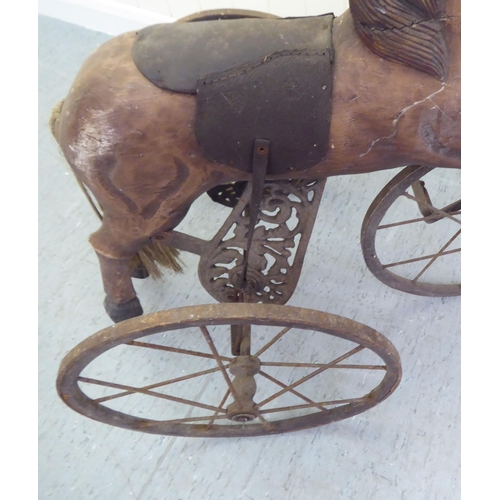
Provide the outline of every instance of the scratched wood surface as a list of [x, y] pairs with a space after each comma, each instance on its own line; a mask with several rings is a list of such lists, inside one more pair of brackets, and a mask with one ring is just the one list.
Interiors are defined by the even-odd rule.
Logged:
[[144, 9], [178, 18], [191, 14], [199, 10], [204, 10], [224, 8], [250, 9], [265, 12], [270, 12], [277, 15], [284, 16], [298, 16], [315, 15], [333, 12], [339, 16], [348, 6], [348, 0], [251, 0], [187, 0], [180, 2], [173, 0], [119, 0], [119, 3], [123, 3], [135, 6]]
[[[357, 499], [454, 500], [460, 498], [460, 298], [428, 298], [409, 295], [388, 288], [371, 275], [363, 262], [358, 237], [363, 217], [374, 196], [398, 170], [329, 179], [297, 290], [289, 304], [313, 308], [341, 315], [369, 325], [387, 336], [401, 354], [404, 378], [396, 392], [386, 401], [362, 415], [320, 428], [279, 436], [229, 440], [191, 439], [145, 435], [96, 423], [71, 411], [56, 397], [55, 380], [61, 358], [78, 342], [111, 323], [102, 309], [102, 291], [97, 259], [86, 239], [99, 225], [52, 139], [47, 123], [52, 106], [65, 96], [80, 65], [108, 36], [40, 16], [39, 23], [40, 104], [39, 125], [40, 190], [39, 237], [39, 498], [163, 500], [218, 499]], [[183, 253], [186, 269], [183, 275], [167, 275], [164, 282], [143, 281], [135, 283], [147, 312], [180, 306], [214, 302], [197, 282], [196, 271], [198, 257]], [[204, 196], [196, 202], [180, 229], [208, 239], [221, 225], [227, 213]]]

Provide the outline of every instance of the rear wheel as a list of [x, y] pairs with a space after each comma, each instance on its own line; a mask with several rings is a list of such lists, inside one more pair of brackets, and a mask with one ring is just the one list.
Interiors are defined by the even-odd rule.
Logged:
[[421, 166], [409, 166], [396, 175], [382, 190], [372, 203], [363, 222], [361, 234], [361, 244], [364, 258], [368, 267], [378, 279], [390, 287], [413, 294], [425, 296], [456, 296], [461, 294], [460, 267], [461, 206], [460, 191], [460, 170], [425, 167]]

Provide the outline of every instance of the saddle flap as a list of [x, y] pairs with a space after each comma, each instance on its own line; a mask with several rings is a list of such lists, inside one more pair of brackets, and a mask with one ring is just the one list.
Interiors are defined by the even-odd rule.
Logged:
[[241, 19], [164, 24], [154, 25], [138, 31], [132, 50], [133, 59], [139, 71], [155, 85], [171, 91], [195, 94], [199, 76], [227, 71], [240, 65], [258, 60], [277, 52], [285, 50], [306, 49], [312, 51], [321, 51], [331, 43], [331, 30], [333, 14], [323, 16], [288, 19]]
[[195, 127], [196, 136], [204, 153], [208, 158], [244, 171], [251, 171], [253, 146], [255, 138], [268, 139], [271, 144], [269, 157], [268, 174], [280, 174], [308, 169], [324, 158], [328, 150], [331, 112], [332, 75], [331, 54], [326, 46], [322, 51], [306, 50], [282, 51], [257, 61], [226, 72], [200, 79], [198, 86], [197, 111]]

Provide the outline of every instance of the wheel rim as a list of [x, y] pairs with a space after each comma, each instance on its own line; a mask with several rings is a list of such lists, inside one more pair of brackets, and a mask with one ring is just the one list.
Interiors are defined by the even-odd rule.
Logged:
[[[175, 309], [128, 320], [101, 331], [83, 341], [64, 358], [57, 378], [57, 390], [63, 401], [76, 411], [95, 420], [128, 429], [157, 434], [199, 437], [236, 437], [283, 433], [322, 425], [361, 413], [381, 402], [395, 390], [401, 378], [400, 360], [395, 348], [384, 336], [369, 327], [347, 319], [322, 312], [284, 306], [253, 304], [216, 304]], [[132, 376], [130, 365], [116, 357], [92, 367], [93, 363], [117, 348], [131, 350], [143, 348], [147, 369], [152, 370], [152, 356], [170, 356], [169, 361], [161, 360], [160, 368], [185, 369], [178, 362], [182, 353], [198, 365], [181, 376], [161, 374], [160, 380], [120, 383], [113, 379], [125, 367], [126, 376]], [[254, 360], [231, 356], [230, 325], [252, 325], [254, 355], [246, 357], [259, 359], [257, 368]], [[187, 329], [193, 329], [208, 348], [178, 348], [159, 341], [180, 330], [177, 340], [188, 341]], [[143, 418], [142, 412], [148, 410], [151, 399], [162, 406], [160, 418]], [[123, 411], [127, 399], [138, 396], [149, 402]], [[115, 391], [111, 394], [97, 396], [87, 394], [89, 387]], [[193, 399], [184, 392], [188, 385], [200, 393]], [[280, 350], [289, 356], [286, 361], [273, 361]], [[197, 360], [211, 361], [212, 366], [201, 366]], [[257, 387], [257, 393], [252, 395], [252, 377]], [[111, 373], [101, 379], [103, 366]], [[215, 383], [213, 391], [207, 389], [208, 380]], [[251, 371], [241, 372], [241, 366], [252, 366]], [[377, 383], [373, 388], [366, 382], [366, 378]], [[180, 385], [180, 393], [173, 390], [175, 384]], [[304, 357], [295, 362], [294, 353]], [[336, 351], [326, 354], [330, 345]], [[240, 372], [234, 367], [238, 358]], [[171, 412], [182, 408], [177, 416]], [[205, 398], [207, 394], [213, 398], [212, 402]], [[221, 342], [229, 349], [225, 352]], [[346, 397], [352, 389], [352, 397]], [[208, 344], [212, 340], [214, 349]]]
[[[371, 205], [364, 219], [361, 234], [361, 242], [364, 259], [368, 267], [377, 278], [390, 287], [413, 294], [425, 296], [456, 296], [461, 294], [460, 276], [460, 206], [459, 181], [460, 171], [420, 166], [411, 166], [404, 169], [385, 186]], [[431, 198], [422, 202], [422, 181]]]

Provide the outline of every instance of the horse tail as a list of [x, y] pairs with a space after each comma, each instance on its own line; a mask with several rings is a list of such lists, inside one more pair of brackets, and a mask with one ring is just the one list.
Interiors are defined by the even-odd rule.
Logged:
[[444, 14], [445, 0], [350, 0], [350, 9], [357, 34], [368, 48], [382, 58], [408, 66], [428, 74], [440, 80], [444, 80], [447, 73], [449, 61], [449, 54], [445, 36], [446, 18]]
[[58, 143], [57, 125], [57, 121], [60, 116], [62, 108], [64, 103], [64, 99], [63, 99], [53, 108], [50, 119], [49, 120], [49, 124], [52, 134]]

